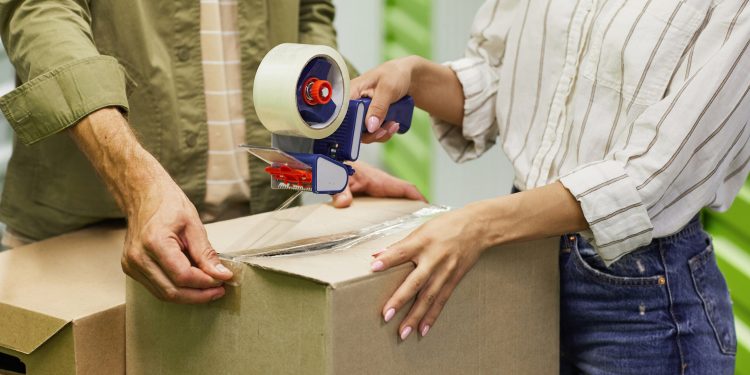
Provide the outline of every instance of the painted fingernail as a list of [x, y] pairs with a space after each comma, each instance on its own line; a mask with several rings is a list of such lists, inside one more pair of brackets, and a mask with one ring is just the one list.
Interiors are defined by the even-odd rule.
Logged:
[[223, 265], [224, 264], [219, 263], [215, 265], [215, 268], [218, 272], [223, 273], [230, 273], [230, 270]]
[[376, 257], [378, 256], [387, 250], [388, 249], [382, 249], [376, 252], [371, 255], [372, 257]]
[[405, 340], [409, 335], [412, 331], [412, 329], [410, 326], [406, 326], [401, 332], [400, 337], [402, 340]]
[[374, 138], [376, 139], [380, 139], [384, 137], [388, 132], [387, 129], [383, 129], [381, 128], [374, 134]]
[[384, 268], [384, 264], [382, 261], [378, 260], [371, 264], [371, 270], [374, 271], [380, 271]]
[[421, 337], [425, 337], [429, 331], [430, 330], [430, 326], [429, 325], [425, 325], [422, 329], [421, 335], [423, 336]]
[[375, 116], [371, 116], [367, 121], [366, 127], [370, 133], [374, 133], [378, 128], [380, 124], [380, 120], [376, 117]]
[[387, 310], [384, 316], [384, 320], [386, 323], [390, 321], [394, 316], [395, 314], [395, 309], [393, 308], [391, 308]]
[[398, 130], [400, 126], [400, 124], [398, 123], [394, 123], [389, 127], [388, 132], [390, 134], [395, 134]]

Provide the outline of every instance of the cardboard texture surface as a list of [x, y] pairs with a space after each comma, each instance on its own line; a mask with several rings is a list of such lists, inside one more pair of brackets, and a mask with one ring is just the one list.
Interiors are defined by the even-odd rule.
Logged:
[[16, 249], [0, 253], [0, 339], [0, 352], [19, 358], [25, 364], [28, 375], [59, 374], [123, 374], [125, 370], [125, 308], [124, 277], [119, 262], [125, 231], [111, 228], [93, 228], [43, 241]]
[[[483, 374], [558, 374], [559, 294], [557, 259], [558, 239], [551, 239], [501, 247], [487, 251], [454, 292], [436, 325], [426, 338], [411, 337], [402, 343], [395, 332], [407, 309], [402, 309], [390, 324], [384, 324], [380, 312], [383, 304], [413, 267], [407, 264], [377, 275], [370, 272], [371, 254], [406, 235], [399, 233], [339, 251], [244, 259], [238, 287], [229, 287], [224, 299], [206, 305], [188, 306], [162, 303], [134, 281], [127, 280], [127, 374], [437, 374], [460, 373]], [[311, 206], [208, 225], [209, 237], [219, 252], [232, 252], [362, 228], [414, 212], [423, 203], [395, 200], [358, 199], [350, 210], [336, 210], [327, 205]]]

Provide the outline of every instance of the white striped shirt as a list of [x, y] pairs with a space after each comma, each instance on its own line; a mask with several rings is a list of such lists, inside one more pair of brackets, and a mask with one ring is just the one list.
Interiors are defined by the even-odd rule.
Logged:
[[607, 264], [656, 238], [678, 232], [703, 206], [726, 211], [748, 175], [750, 155], [748, 120], [750, 116], [750, 7], [747, 0], [487, 0], [476, 16], [465, 58], [449, 63], [463, 85], [466, 105], [462, 129], [435, 119], [435, 133], [450, 155], [459, 162], [477, 158], [498, 140], [515, 168], [515, 185], [523, 190], [559, 181], [579, 200], [590, 229], [584, 233]]

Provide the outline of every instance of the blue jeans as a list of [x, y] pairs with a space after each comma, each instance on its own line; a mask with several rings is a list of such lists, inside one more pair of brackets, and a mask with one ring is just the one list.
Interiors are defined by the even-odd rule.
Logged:
[[736, 348], [736, 340], [731, 302], [726, 283], [717, 266], [710, 238], [703, 230], [697, 216], [678, 233], [668, 237], [655, 239], [650, 244], [627, 255], [608, 268], [587, 242], [578, 235], [562, 236], [560, 249], [561, 305], [561, 374], [733, 374]]

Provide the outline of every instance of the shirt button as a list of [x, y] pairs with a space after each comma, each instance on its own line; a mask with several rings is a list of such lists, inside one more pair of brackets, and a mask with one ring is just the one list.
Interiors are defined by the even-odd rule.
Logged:
[[195, 132], [191, 132], [186, 135], [185, 143], [189, 148], [195, 147], [197, 140], [197, 135]]
[[185, 47], [181, 47], [177, 52], [177, 56], [179, 61], [184, 62], [188, 61], [190, 58], [190, 52], [189, 48]]

